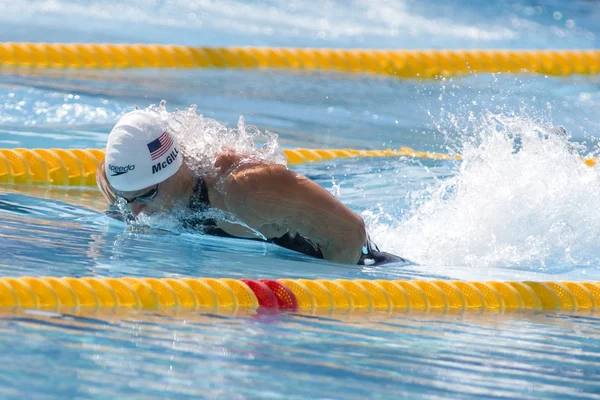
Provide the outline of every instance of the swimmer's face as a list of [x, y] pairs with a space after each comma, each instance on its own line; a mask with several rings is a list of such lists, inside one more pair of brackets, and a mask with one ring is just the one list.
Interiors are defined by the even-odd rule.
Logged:
[[150, 215], [159, 213], [172, 211], [178, 201], [183, 195], [181, 188], [180, 177], [180, 173], [176, 174], [162, 182], [136, 191], [120, 191], [116, 192], [117, 196], [125, 200], [132, 214], [135, 216], [139, 215], [142, 211], [146, 214]]
[[118, 196], [125, 200], [131, 211], [136, 216], [147, 207], [150, 206], [154, 208], [161, 203], [159, 197], [161, 184], [159, 184], [136, 191], [124, 192], [119, 192]]

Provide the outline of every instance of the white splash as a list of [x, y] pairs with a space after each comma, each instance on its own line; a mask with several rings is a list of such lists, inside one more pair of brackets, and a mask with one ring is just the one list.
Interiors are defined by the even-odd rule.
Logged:
[[229, 152], [241, 155], [245, 158], [286, 165], [286, 158], [277, 141], [278, 136], [268, 131], [262, 132], [255, 126], [245, 124], [243, 117], [239, 118], [237, 128], [230, 128], [213, 119], [206, 118], [196, 113], [196, 106], [194, 105], [186, 109], [169, 112], [166, 108], [166, 102], [162, 101], [159, 105], [152, 105], [146, 109], [153, 113], [166, 123], [182, 147], [183, 154], [187, 157], [190, 168], [199, 175], [210, 174], [214, 172], [214, 162], [219, 154]]
[[331, 188], [329, 191], [333, 196], [339, 199], [340, 198], [341, 190], [341, 185], [337, 183], [336, 184], [335, 178], [333, 175], [331, 178]]
[[464, 137], [461, 151], [462, 162], [458, 163], [453, 177], [411, 195], [413, 207], [407, 219], [393, 224], [377, 224], [377, 217], [370, 217], [372, 234], [384, 249], [401, 254], [419, 263], [434, 265], [506, 266], [535, 267], [539, 270], [548, 270], [557, 267], [597, 264], [600, 260], [600, 171], [598, 167], [590, 168], [581, 161], [582, 146], [569, 141], [567, 135], [532, 117], [495, 115], [489, 112], [469, 122], [473, 132]]

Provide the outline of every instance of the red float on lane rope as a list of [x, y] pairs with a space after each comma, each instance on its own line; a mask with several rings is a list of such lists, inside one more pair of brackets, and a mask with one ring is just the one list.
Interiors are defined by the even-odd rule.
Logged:
[[297, 299], [291, 290], [284, 284], [274, 280], [261, 279], [260, 281], [270, 288], [277, 300], [278, 308], [289, 311], [297, 311], [298, 307]]
[[259, 305], [263, 307], [272, 308], [277, 308], [278, 303], [277, 298], [271, 289], [264, 283], [260, 281], [253, 280], [247, 279], [240, 280], [245, 283], [254, 293], [257, 298]]

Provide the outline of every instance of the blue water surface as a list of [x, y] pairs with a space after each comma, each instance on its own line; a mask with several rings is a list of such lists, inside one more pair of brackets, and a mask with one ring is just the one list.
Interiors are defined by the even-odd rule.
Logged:
[[[600, 199], [594, 179], [577, 182], [586, 173], [567, 166], [547, 173], [543, 161], [560, 152], [553, 165], [567, 163], [573, 144], [581, 144], [580, 154], [596, 153], [600, 126], [598, 77], [556, 77], [495, 74], [429, 81], [403, 80], [375, 76], [271, 71], [201, 70], [63, 71], [9, 70], [0, 75], [0, 148], [103, 148], [111, 126], [127, 111], [165, 100], [170, 111], [197, 103], [200, 114], [234, 127], [242, 114], [247, 123], [278, 134], [282, 147], [385, 149], [407, 146], [424, 151], [461, 152], [465, 143], [484, 143], [469, 161], [481, 167], [466, 170], [463, 163], [402, 158], [338, 160], [292, 167], [335, 193], [353, 210], [363, 215], [382, 249], [417, 258], [412, 266], [358, 267], [317, 260], [268, 244], [182, 232], [131, 229], [105, 216], [105, 204], [97, 189], [0, 185], [0, 276], [193, 277], [347, 279], [600, 280], [599, 211], [589, 205]], [[316, 315], [228, 312], [154, 314], [123, 311], [69, 315], [22, 310], [0, 315], [0, 398], [228, 398], [344, 399], [433, 398], [600, 398], [599, 318], [594, 313], [362, 313], [324, 312]], [[152, 43], [217, 46], [235, 45], [364, 48], [479, 48], [498, 49], [597, 48], [600, 7], [597, 2], [381, 1], [328, 1], [317, 7], [313, 1], [157, 1], [67, 0], [10, 2], [0, 0], [0, 32], [4, 41]], [[477, 201], [493, 193], [475, 190], [468, 220], [448, 218], [446, 225], [435, 225], [436, 212], [460, 203], [452, 201], [473, 179], [507, 194], [489, 206]], [[533, 138], [548, 126], [564, 125], [570, 136], [570, 144]], [[489, 138], [506, 129], [515, 140], [515, 154]], [[544, 196], [544, 191], [563, 181], [568, 197]], [[494, 173], [499, 170], [520, 170], [511, 186]], [[488, 245], [460, 242], [465, 237], [489, 237]], [[522, 213], [534, 199], [540, 205]], [[443, 183], [453, 179], [459, 182], [446, 188]]]

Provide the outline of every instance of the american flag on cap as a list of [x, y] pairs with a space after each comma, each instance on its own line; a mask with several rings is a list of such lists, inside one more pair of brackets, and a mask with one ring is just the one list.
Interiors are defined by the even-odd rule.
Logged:
[[173, 143], [173, 140], [170, 134], [165, 130], [161, 136], [151, 142], [147, 144], [152, 160], [155, 160], [167, 153]]

